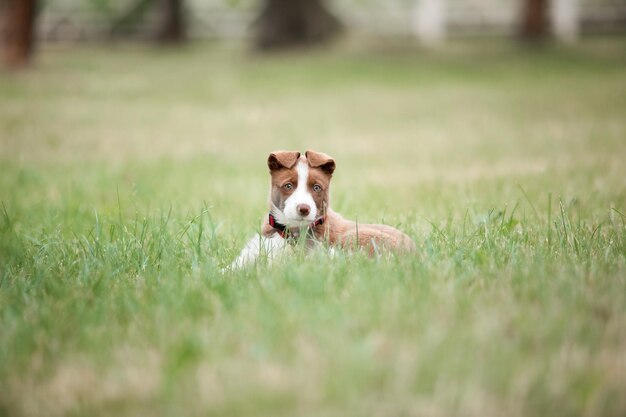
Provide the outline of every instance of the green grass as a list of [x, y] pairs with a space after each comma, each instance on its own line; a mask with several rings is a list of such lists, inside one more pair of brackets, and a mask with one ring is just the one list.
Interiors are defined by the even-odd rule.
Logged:
[[[457, 43], [438, 53], [388, 45], [366, 49], [347, 44], [328, 52], [252, 57], [236, 47], [201, 44], [177, 51], [137, 47], [44, 49], [34, 70], [0, 79], [0, 416], [102, 415], [295, 416], [624, 416], [626, 410], [626, 175], [626, 39], [587, 39], [575, 48], [526, 49], [489, 41]], [[256, 230], [266, 209], [267, 183], [266, 154], [275, 149], [309, 149], [328, 152], [338, 161], [332, 191], [334, 208], [349, 218], [398, 226], [413, 237], [419, 250], [413, 255], [377, 260], [354, 254], [297, 253], [284, 263], [219, 274]]]

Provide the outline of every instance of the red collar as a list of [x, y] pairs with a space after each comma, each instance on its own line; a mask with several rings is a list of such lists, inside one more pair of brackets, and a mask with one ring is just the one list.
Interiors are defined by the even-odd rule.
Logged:
[[[277, 231], [277, 232], [282, 238], [297, 237], [297, 234], [295, 234], [285, 225], [278, 222], [271, 212], [269, 214], [269, 225]], [[325, 220], [325, 216], [322, 216], [313, 222], [308, 225], [308, 230], [310, 231], [319, 225], [323, 224]]]

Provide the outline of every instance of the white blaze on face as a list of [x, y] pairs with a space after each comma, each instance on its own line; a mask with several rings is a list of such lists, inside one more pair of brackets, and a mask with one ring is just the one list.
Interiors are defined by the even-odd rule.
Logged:
[[[312, 196], [308, 189], [308, 185], [309, 167], [306, 161], [299, 160], [296, 168], [298, 176], [298, 181], [296, 189], [291, 196], [289, 196], [285, 202], [284, 214], [290, 226], [302, 226], [314, 221], [317, 215], [317, 208]], [[310, 210], [309, 214], [303, 217], [298, 212], [297, 207], [302, 204], [309, 206]]]

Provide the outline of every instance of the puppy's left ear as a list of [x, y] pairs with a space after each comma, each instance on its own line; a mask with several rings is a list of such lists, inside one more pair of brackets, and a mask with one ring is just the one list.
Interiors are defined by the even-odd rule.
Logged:
[[317, 152], [312, 150], [308, 150], [305, 152], [305, 156], [310, 166], [314, 168], [319, 168], [328, 174], [332, 175], [336, 167], [334, 159], [328, 155], [323, 153]]

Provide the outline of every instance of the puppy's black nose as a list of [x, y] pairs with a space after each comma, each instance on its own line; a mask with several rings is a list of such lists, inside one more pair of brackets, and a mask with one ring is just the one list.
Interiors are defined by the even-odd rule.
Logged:
[[297, 207], [297, 209], [298, 213], [302, 216], [307, 216], [310, 212], [310, 206], [305, 204], [299, 204]]

